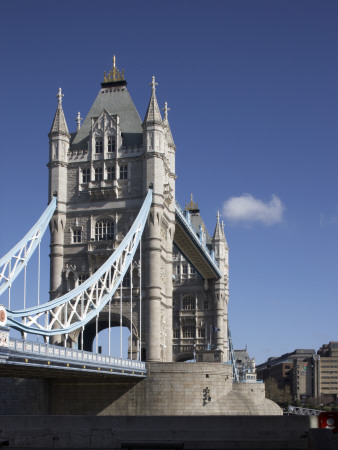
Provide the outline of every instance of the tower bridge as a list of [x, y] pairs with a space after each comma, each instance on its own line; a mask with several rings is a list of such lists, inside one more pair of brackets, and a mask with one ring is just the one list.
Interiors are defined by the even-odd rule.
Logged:
[[[168, 118], [169, 109], [166, 102], [162, 118], [156, 95], [156, 80], [152, 77], [150, 98], [145, 116], [142, 122], [129, 93], [124, 73], [116, 69], [115, 60], [112, 70], [105, 75], [97, 96], [82, 124], [81, 114], [76, 115], [77, 129], [70, 134], [62, 105], [63, 97], [61, 87], [57, 95], [57, 107], [49, 135], [49, 205], [39, 220], [20, 242], [0, 260], [0, 316], [1, 336], [0, 367], [2, 376], [14, 376], [25, 371], [24, 366], [42, 377], [60, 374], [125, 377], [148, 378], [149, 411], [160, 413], [153, 404], [158, 391], [157, 383], [163, 383], [169, 373], [180, 382], [193, 372], [196, 380], [185, 392], [187, 403], [198, 385], [203, 393], [202, 407], [209, 403], [209, 387], [204, 387], [207, 370], [217, 378], [217, 397], [231, 392], [232, 379], [238, 382], [237, 373], [232, 366], [227, 314], [228, 300], [229, 251], [223, 226], [218, 215], [212, 236], [208, 232], [193, 197], [183, 210], [175, 198], [175, 146]], [[37, 248], [48, 225], [50, 230], [50, 299], [27, 308], [25, 289], [22, 298], [22, 306], [14, 308], [10, 296], [12, 286], [21, 271], [25, 273], [32, 253]], [[127, 361], [112, 355], [110, 331], [114, 326], [128, 327], [130, 334]], [[105, 329], [109, 332], [108, 355], [99, 355], [97, 334]], [[25, 337], [32, 334], [44, 336], [44, 344], [29, 344]], [[11, 339], [7, 326], [21, 332], [23, 340]], [[174, 414], [173, 400], [161, 399], [161, 411], [170, 404]], [[179, 364], [192, 359], [203, 364], [198, 366]], [[256, 412], [264, 390], [259, 387], [259, 401], [253, 408]], [[210, 414], [223, 409], [219, 403], [216, 409], [209, 408]], [[210, 362], [220, 363], [211, 368]], [[9, 294], [5, 305], [5, 292]], [[96, 337], [96, 348], [92, 347]], [[151, 374], [146, 370], [152, 366]]]

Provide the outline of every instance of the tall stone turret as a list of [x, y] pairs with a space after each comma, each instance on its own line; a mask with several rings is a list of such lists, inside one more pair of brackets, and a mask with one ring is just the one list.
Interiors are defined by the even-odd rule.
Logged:
[[58, 101], [58, 105], [49, 135], [49, 161], [48, 165], [49, 171], [49, 202], [53, 195], [57, 196], [57, 207], [50, 224], [51, 235], [50, 254], [51, 262], [50, 287], [51, 299], [55, 298], [62, 294], [62, 276], [64, 249], [64, 235], [66, 219], [67, 185], [67, 154], [69, 150], [70, 142], [70, 136], [62, 106], [62, 99], [63, 95], [60, 87], [57, 95]]
[[151, 85], [152, 89], [151, 96], [143, 124], [143, 139], [145, 152], [144, 165], [144, 195], [150, 186], [153, 190], [153, 203], [151, 208], [145, 240], [145, 258], [147, 321], [146, 341], [147, 345], [147, 361], [172, 361], [172, 250], [175, 222], [175, 205], [173, 200], [175, 195], [175, 175], [174, 171], [175, 151], [167, 117], [167, 111], [163, 122], [156, 96], [156, 84], [154, 76]]
[[223, 350], [223, 360], [228, 361], [228, 316], [227, 311], [229, 296], [228, 284], [229, 274], [229, 250], [226, 239], [223, 226], [220, 222], [220, 217], [218, 212], [216, 225], [212, 240], [212, 248], [215, 254], [215, 258], [218, 263], [222, 276], [221, 278], [215, 281], [213, 286], [215, 303], [215, 332], [217, 333], [216, 342], [218, 348]]

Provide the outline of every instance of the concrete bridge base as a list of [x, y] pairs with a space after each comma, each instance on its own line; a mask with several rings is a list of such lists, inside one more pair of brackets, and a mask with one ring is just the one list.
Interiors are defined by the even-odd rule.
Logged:
[[65, 415], [149, 416], [238, 415], [281, 415], [282, 411], [275, 403], [265, 398], [264, 384], [256, 383], [249, 384], [232, 383], [232, 369], [230, 365], [214, 363], [147, 363], [148, 376], [144, 379], [98, 375], [94, 377], [67, 377], [65, 372], [62, 377], [37, 380], [24, 379], [2, 379], [2, 389], [0, 393], [0, 414], [42, 414]]

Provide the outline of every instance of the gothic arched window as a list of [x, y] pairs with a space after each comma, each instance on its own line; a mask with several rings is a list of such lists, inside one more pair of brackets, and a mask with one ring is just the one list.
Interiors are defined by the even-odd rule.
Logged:
[[95, 140], [95, 153], [103, 153], [103, 141], [102, 137], [97, 137]]
[[110, 135], [109, 137], [108, 135], [108, 152], [114, 152], [115, 150], [115, 136]]
[[98, 220], [95, 225], [95, 239], [96, 241], [109, 240], [114, 240], [115, 236], [115, 223], [110, 219], [104, 218]]
[[191, 296], [188, 296], [183, 299], [183, 310], [194, 310], [195, 308], [195, 298]]

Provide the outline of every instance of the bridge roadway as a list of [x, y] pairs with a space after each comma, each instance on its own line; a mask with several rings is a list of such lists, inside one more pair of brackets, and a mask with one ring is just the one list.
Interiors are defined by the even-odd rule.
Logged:
[[85, 376], [103, 376], [145, 378], [147, 370], [143, 362], [124, 359], [69, 348], [10, 338], [8, 341], [8, 346], [0, 346], [0, 376], [11, 377], [37, 378]]
[[174, 242], [175, 244], [187, 259], [205, 279], [219, 279], [222, 275], [214, 256], [207, 247], [191, 224], [189, 217], [189, 211], [184, 211], [176, 201], [175, 218], [176, 216], [175, 227]]

